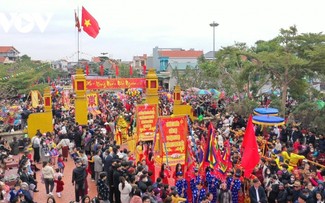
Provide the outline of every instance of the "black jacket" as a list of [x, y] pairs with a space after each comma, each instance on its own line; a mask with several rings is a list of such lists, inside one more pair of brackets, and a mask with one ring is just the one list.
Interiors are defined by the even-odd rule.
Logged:
[[20, 176], [20, 178], [22, 182], [26, 182], [28, 185], [32, 184], [36, 184], [36, 183], [33, 177], [30, 175], [23, 172], [22, 172]]
[[86, 169], [83, 167], [75, 167], [77, 168], [73, 169], [72, 179], [72, 183], [80, 184], [84, 183], [86, 176]]
[[301, 141], [303, 137], [302, 133], [299, 131], [295, 131], [292, 133], [292, 137], [293, 143], [297, 140]]
[[272, 189], [269, 194], [269, 201], [274, 200], [276, 200], [277, 197], [279, 192], [279, 184], [272, 184], [271, 189], [272, 187]]
[[118, 186], [120, 182], [120, 177], [122, 176], [122, 172], [118, 170], [114, 170], [113, 175], [113, 182], [114, 188], [118, 188]]
[[259, 202], [257, 201], [257, 194], [254, 186], [252, 186], [249, 190], [249, 192], [251, 203], [257, 203], [261, 202], [262, 203], [267, 203], [267, 199], [266, 197], [265, 190], [260, 186], [259, 188], [258, 186]]
[[277, 198], [276, 198], [278, 203], [286, 203], [287, 201], [287, 192], [284, 188], [283, 190], [279, 190], [279, 192]]

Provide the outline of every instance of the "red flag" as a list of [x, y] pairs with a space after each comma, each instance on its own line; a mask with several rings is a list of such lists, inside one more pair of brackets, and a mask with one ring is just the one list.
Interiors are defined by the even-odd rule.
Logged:
[[90, 36], [94, 38], [98, 35], [100, 28], [95, 18], [83, 7], [82, 8], [82, 22], [83, 30]]
[[133, 69], [131, 65], [130, 66], [129, 68], [130, 76], [134, 75], [133, 74]]
[[100, 75], [103, 76], [104, 74], [104, 69], [103, 65], [100, 65]]
[[146, 65], [143, 65], [143, 73], [145, 76], [146, 72]]
[[75, 27], [79, 28], [78, 29], [78, 32], [81, 32], [81, 30], [79, 18], [77, 15], [76, 11], [75, 13]]
[[216, 157], [216, 152], [215, 147], [216, 147], [214, 130], [213, 124], [210, 121], [210, 124], [208, 128], [208, 133], [207, 140], [205, 148], [206, 154], [205, 153], [204, 163], [204, 167], [209, 166], [213, 169], [217, 162]]
[[51, 79], [50, 80], [50, 76], [47, 77], [48, 83], [50, 83]]
[[246, 129], [242, 146], [242, 148], [244, 148], [243, 154], [241, 162], [241, 166], [245, 169], [244, 175], [247, 179], [251, 174], [252, 172], [255, 167], [259, 162], [260, 158], [258, 151], [258, 147], [255, 134], [254, 127], [252, 121], [252, 116], [250, 115], [246, 128]]
[[116, 78], [119, 74], [119, 69], [118, 65], [115, 65], [115, 68]]
[[85, 69], [86, 75], [89, 75], [89, 66], [90, 65], [86, 64], [86, 69], [85, 67], [86, 71]]

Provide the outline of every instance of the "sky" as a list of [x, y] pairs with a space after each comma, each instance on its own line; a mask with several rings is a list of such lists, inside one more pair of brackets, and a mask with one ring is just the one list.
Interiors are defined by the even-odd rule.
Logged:
[[97, 37], [93, 39], [84, 32], [80, 32], [80, 58], [90, 59], [94, 56], [98, 56], [106, 52], [110, 58], [126, 60], [132, 60], [132, 56], [145, 54], [152, 55], [152, 49], [156, 46], [161, 47], [203, 50], [205, 54], [213, 49], [213, 29], [208, 25], [214, 21], [220, 25], [215, 28], [215, 40], [216, 50], [226, 46], [230, 46], [237, 42], [244, 42], [252, 46], [257, 40], [268, 40], [278, 36], [280, 28], [288, 28], [292, 25], [296, 25], [300, 33], [312, 32], [317, 33], [325, 31], [325, 11], [325, 0], [304, 1], [300, 0], [274, 0], [270, 1], [262, 0], [225, 0], [221, 1], [215, 0], [166, 0], [162, 1], [152, 0], [54, 0], [0, 0], [0, 46], [14, 46], [22, 55], [26, 54], [37, 60], [52, 60], [65, 59], [72, 62], [77, 60], [77, 45], [78, 33], [75, 27], [74, 14], [75, 10], [79, 11], [79, 16], [81, 20], [81, 9], [83, 5], [97, 21], [101, 29]]

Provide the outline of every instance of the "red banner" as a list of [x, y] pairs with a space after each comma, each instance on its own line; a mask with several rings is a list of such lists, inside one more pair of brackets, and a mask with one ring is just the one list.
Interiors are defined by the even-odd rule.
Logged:
[[163, 159], [163, 163], [167, 163], [168, 160], [168, 166], [173, 166], [178, 163], [185, 164], [186, 148], [186, 142], [188, 131], [187, 120], [186, 116], [172, 116], [168, 117], [160, 117], [160, 132], [161, 132], [160, 136], [161, 150], [162, 154], [161, 155]]
[[136, 108], [136, 118], [137, 128], [138, 140], [145, 141], [151, 141], [154, 139], [155, 129], [156, 131], [157, 115], [157, 105], [153, 104], [147, 104], [143, 105], [137, 105]]
[[86, 86], [87, 90], [102, 89], [117, 89], [136, 88], [143, 88], [143, 90], [146, 86], [146, 82], [145, 78], [120, 78], [110, 79], [112, 78], [106, 79], [88, 79], [87, 77], [86, 82]]

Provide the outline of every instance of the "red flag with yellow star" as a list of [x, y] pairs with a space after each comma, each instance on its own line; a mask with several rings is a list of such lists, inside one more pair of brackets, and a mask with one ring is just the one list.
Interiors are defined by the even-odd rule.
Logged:
[[94, 38], [98, 35], [100, 28], [95, 18], [83, 7], [82, 8], [82, 22], [83, 30], [90, 36]]

